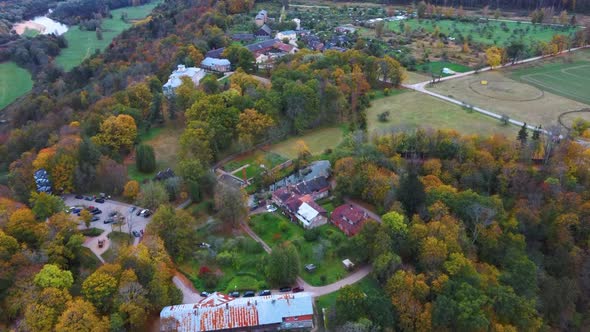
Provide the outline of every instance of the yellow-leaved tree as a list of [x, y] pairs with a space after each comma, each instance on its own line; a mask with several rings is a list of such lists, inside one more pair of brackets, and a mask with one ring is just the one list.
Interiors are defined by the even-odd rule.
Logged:
[[274, 120], [269, 116], [258, 112], [254, 109], [245, 109], [239, 116], [239, 121], [237, 125], [237, 129], [240, 142], [245, 145], [248, 146], [252, 145], [266, 133], [268, 129], [274, 125]]
[[137, 136], [137, 127], [134, 119], [128, 115], [122, 114], [117, 116], [111, 116], [104, 120], [100, 127], [100, 132], [92, 138], [95, 144], [107, 147], [115, 151], [119, 151], [123, 150], [126, 151], [130, 150]]
[[501, 64], [502, 58], [502, 54], [503, 52], [501, 48], [494, 46], [488, 48], [485, 52], [488, 65], [493, 68], [498, 66]]

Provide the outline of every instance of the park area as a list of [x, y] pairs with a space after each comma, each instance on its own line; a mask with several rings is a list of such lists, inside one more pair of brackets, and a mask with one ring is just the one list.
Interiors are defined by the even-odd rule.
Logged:
[[[415, 91], [402, 90], [395, 95], [372, 101], [372, 105], [367, 111], [368, 132], [372, 134], [384, 133], [394, 130], [414, 130], [418, 128], [447, 129], [455, 130], [463, 134], [475, 134], [488, 136], [494, 134], [501, 134], [512, 137], [517, 131], [517, 127], [502, 125], [499, 121], [475, 112], [466, 110], [461, 107]], [[379, 121], [379, 115], [384, 112], [390, 112], [388, 121]]]
[[250, 220], [250, 226], [262, 239], [265, 243], [272, 247], [276, 246], [286, 241], [290, 242], [296, 247], [300, 257], [302, 267], [308, 264], [313, 264], [318, 268], [313, 272], [302, 271], [300, 275], [305, 281], [314, 286], [321, 286], [335, 282], [345, 277], [347, 273], [341, 261], [347, 257], [341, 257], [338, 253], [340, 246], [348, 241], [347, 237], [337, 228], [332, 225], [324, 225], [312, 230], [305, 230], [278, 213], [265, 213], [252, 216]]
[[[64, 70], [68, 71], [80, 64], [86, 58], [94, 54], [96, 50], [103, 51], [111, 42], [116, 37], [126, 29], [132, 26], [133, 21], [140, 20], [146, 17], [161, 1], [157, 0], [150, 3], [139, 6], [121, 8], [111, 11], [112, 18], [107, 18], [102, 21], [102, 31], [103, 39], [98, 41], [96, 32], [83, 30], [76, 26], [72, 26], [64, 35], [68, 43], [68, 47], [61, 50], [61, 52], [56, 58], [56, 63], [61, 66]], [[127, 21], [123, 21], [120, 16], [126, 12], [128, 17]]]
[[531, 24], [527, 22], [503, 21], [489, 20], [465, 21], [453, 20], [409, 19], [401, 21], [390, 22], [388, 26], [390, 30], [399, 33], [403, 33], [403, 26], [407, 24], [412, 30], [423, 29], [427, 32], [432, 33], [437, 27], [440, 33], [452, 38], [459, 39], [462, 37], [484, 45], [504, 45], [513, 40], [518, 40], [522, 38], [529, 46], [535, 41], [540, 41], [549, 42], [555, 34], [559, 34], [570, 35], [577, 29], [573, 27], [566, 27], [545, 25]]
[[[489, 71], [482, 73], [441, 82], [431, 87], [426, 87], [431, 91], [447, 96], [501, 115], [506, 115], [512, 119], [525, 122], [534, 126], [541, 125], [545, 128], [557, 122], [559, 115], [565, 112], [587, 108], [588, 105], [550, 92], [533, 85], [511, 79], [509, 74], [504, 71]], [[546, 85], [552, 85], [556, 91], [562, 89], [559, 84], [574, 86], [574, 81], [580, 82], [580, 78], [570, 77], [571, 83], [567, 80], [560, 83], [556, 81], [548, 81]], [[580, 117], [590, 121], [590, 113], [580, 113]], [[571, 94], [582, 90], [581, 86], [578, 90], [572, 88]], [[568, 126], [572, 123], [564, 123]]]
[[590, 50], [586, 49], [557, 56], [527, 64], [521, 65], [515, 68], [506, 71], [509, 76], [515, 79], [532, 85], [542, 90], [549, 92], [590, 105]]
[[19, 97], [25, 94], [33, 88], [33, 82], [31, 78], [31, 74], [25, 69], [18, 66], [13, 62], [0, 63], [0, 111]]

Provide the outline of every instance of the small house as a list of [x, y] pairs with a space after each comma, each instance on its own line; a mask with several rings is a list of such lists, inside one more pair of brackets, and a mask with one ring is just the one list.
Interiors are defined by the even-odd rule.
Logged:
[[257, 39], [270, 39], [272, 35], [272, 29], [267, 25], [265, 24], [261, 26], [259, 30], [255, 32], [255, 35]]
[[222, 59], [207, 57], [201, 63], [201, 67], [206, 70], [209, 71], [224, 73], [230, 71], [231, 69], [231, 65], [230, 61], [226, 59]]
[[264, 25], [268, 20], [268, 14], [266, 10], [262, 10], [260, 11], [259, 11], [255, 18], [255, 24], [260, 27]]
[[286, 30], [288, 31], [283, 31], [279, 32], [275, 35], [275, 39], [282, 40], [280, 41], [284, 41], [286, 40], [288, 44], [290, 44], [296, 46], [297, 39], [297, 35], [296, 31], [290, 30]]
[[335, 208], [331, 215], [331, 219], [332, 223], [338, 227], [343, 232], [348, 236], [353, 236], [357, 234], [361, 229], [363, 225], [369, 218], [367, 213], [361, 208], [351, 204], [345, 204]]
[[163, 91], [165, 95], [169, 96], [173, 95], [176, 88], [182, 84], [181, 77], [189, 77], [197, 87], [201, 79], [205, 77], [205, 72], [203, 69], [194, 67], [187, 67], [181, 63], [174, 72], [173, 71], [168, 80], [163, 86]]

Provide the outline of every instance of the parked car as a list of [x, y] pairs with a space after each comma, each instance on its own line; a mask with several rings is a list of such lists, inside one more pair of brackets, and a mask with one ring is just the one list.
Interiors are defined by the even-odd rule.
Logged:
[[99, 209], [94, 209], [96, 210], [91, 211], [91, 214], [96, 215], [100, 214], [103, 212]]
[[71, 207], [70, 212], [74, 214], [76, 214], [80, 212], [81, 212], [81, 208], [77, 207]]
[[211, 246], [210, 244], [203, 242], [201, 243], [200, 243], [197, 245], [201, 248], [210, 248]]
[[246, 291], [245, 293], [244, 291], [243, 297], [253, 297], [255, 296], [255, 292], [253, 291]]
[[93, 222], [101, 220], [100, 219], [100, 217], [99, 217], [95, 215], [96, 216], [93, 216], [91, 220]]
[[269, 290], [264, 290], [260, 291], [258, 295], [261, 296], [267, 296], [271, 295], [271, 291]]
[[205, 291], [204, 291], [200, 293], [200, 296], [203, 297], [207, 297], [211, 294]]
[[84, 196], [84, 200], [88, 201], [92, 201], [94, 199], [92, 197], [88, 196], [86, 196], [85, 198]]
[[145, 209], [143, 210], [138, 210], [136, 214], [136, 216], [139, 216], [143, 214], [148, 210]]
[[146, 211], [143, 215], [144, 218], [147, 218], [151, 216], [152, 212], [150, 210], [146, 210]]
[[271, 204], [272, 205], [267, 205], [266, 208], [268, 212], [275, 212], [277, 209], [277, 207]]
[[138, 237], [140, 237], [140, 233], [138, 231], [134, 230], [132, 232], [133, 236]]
[[292, 291], [293, 293], [297, 293], [305, 291], [304, 290], [304, 288], [302, 287], [296, 286], [298, 287], [294, 287]]
[[240, 297], [240, 292], [236, 291], [229, 293], [229, 296], [236, 298]]
[[113, 211], [109, 213], [109, 217], [113, 217], [116, 216], [118, 212], [117, 211]]
[[308, 272], [312, 272], [316, 270], [316, 266], [313, 264], [309, 264], [305, 265], [305, 270]]
[[114, 223], [115, 221], [115, 220], [111, 218], [108, 218], [104, 220], [103, 223], [106, 224]]
[[106, 201], [102, 198], [98, 198], [94, 200], [96, 201], [95, 202], [99, 203], [103, 203]]
[[278, 290], [281, 292], [288, 292], [292, 291], [292, 288], [290, 287], [282, 287]]
[[129, 212], [132, 213], [138, 208], [134, 206], [130, 208]]
[[75, 198], [78, 199], [84, 199], [84, 196], [80, 195], [75, 195]]

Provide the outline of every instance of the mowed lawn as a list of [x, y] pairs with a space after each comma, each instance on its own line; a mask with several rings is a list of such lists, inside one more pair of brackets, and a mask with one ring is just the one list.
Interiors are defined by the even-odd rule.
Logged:
[[445, 67], [455, 72], [460, 73], [467, 72], [471, 70], [471, 68], [467, 66], [446, 61], [433, 61], [431, 62], [422, 64], [417, 67], [419, 71], [426, 73], [431, 74], [429, 73], [441, 74], [444, 76], [450, 76], [453, 74], [443, 74], [442, 72]]
[[[559, 115], [564, 112], [586, 108], [588, 105], [558, 95], [547, 91], [543, 91], [533, 85], [511, 79], [506, 72], [494, 70], [437, 83], [434, 87], [426, 87], [430, 90], [482, 108], [498, 114], [504, 114], [515, 120], [522, 121], [534, 126], [541, 125], [545, 128], [556, 123]], [[590, 114], [581, 112], [580, 117], [590, 120]], [[481, 84], [483, 80], [488, 84]]]
[[[68, 71], [80, 64], [86, 58], [92, 55], [97, 49], [103, 51], [111, 42], [118, 35], [133, 24], [132, 20], [139, 20], [145, 18], [162, 0], [155, 0], [150, 3], [141, 6], [121, 8], [111, 11], [112, 17], [103, 20], [102, 26], [103, 40], [98, 40], [95, 31], [90, 31], [80, 30], [78, 26], [72, 26], [64, 35], [68, 42], [68, 47], [61, 50], [60, 54], [56, 59], [56, 63], [61, 66], [64, 70]], [[128, 22], [121, 21], [121, 13], [126, 12], [128, 16]]]
[[[413, 30], [422, 29], [431, 33], [438, 27], [440, 32], [450, 37], [458, 38], [462, 34], [464, 37], [471, 36], [473, 41], [487, 45], [497, 44], [504, 45], [513, 38], [518, 38], [522, 37], [525, 42], [530, 45], [533, 41], [550, 41], [555, 34], [571, 35], [576, 29], [571, 27], [563, 28], [544, 25], [535, 25], [524, 22], [503, 22], [490, 20], [486, 22], [464, 22], [452, 20], [408, 19], [410, 20], [398, 21], [389, 23], [389, 29], [398, 33], [402, 32], [401, 21], [409, 25]], [[506, 29], [501, 28], [504, 24]]]
[[0, 110], [7, 106], [19, 97], [25, 94], [32, 89], [33, 83], [31, 75], [27, 70], [20, 67], [14, 62], [5, 62], [0, 64]]
[[[371, 106], [367, 111], [368, 133], [381, 133], [393, 130], [414, 130], [418, 128], [447, 129], [452, 129], [464, 134], [477, 134], [482, 135], [503, 134], [507, 136], [516, 135], [517, 128], [510, 126], [504, 126], [498, 121], [475, 112], [469, 112], [458, 106], [415, 91], [406, 90], [399, 94], [373, 101]], [[388, 122], [379, 122], [378, 115], [388, 110], [390, 114]]]
[[224, 170], [231, 173], [241, 178], [242, 176], [242, 171], [236, 171], [243, 166], [249, 165], [246, 168], [246, 175], [248, 179], [255, 176], [263, 170], [262, 165], [266, 166], [264, 168], [270, 169], [288, 160], [287, 159], [275, 153], [260, 151], [262, 150], [255, 150], [255, 151], [239, 156], [222, 166]]
[[343, 132], [341, 128], [337, 127], [332, 127], [330, 128], [323, 128], [310, 131], [304, 135], [292, 137], [286, 140], [270, 146], [269, 151], [280, 155], [290, 159], [294, 159], [297, 158], [297, 142], [300, 140], [304, 141], [313, 155], [322, 154], [327, 148], [334, 149], [339, 144], [340, 144], [343, 138]]
[[175, 169], [178, 159], [179, 147], [179, 139], [183, 131], [182, 126], [177, 126], [170, 122], [166, 127], [160, 128], [153, 128], [147, 133], [140, 135], [140, 139], [142, 143], [152, 146], [154, 150], [157, 164], [156, 171], [152, 173], [142, 173], [137, 170], [135, 161], [134, 161], [128, 165], [128, 174], [131, 179], [141, 181], [152, 178], [157, 172], [169, 168]]
[[570, 55], [563, 55], [538, 62], [530, 65], [520, 66], [515, 70], [509, 71], [511, 77], [516, 79], [533, 85], [543, 90], [590, 105], [590, 50], [586, 49], [577, 51]]

